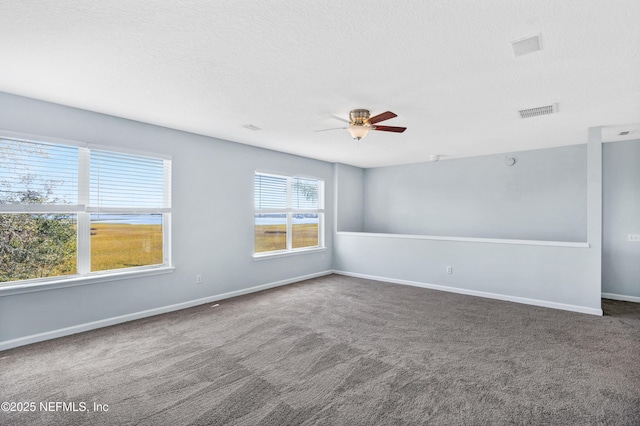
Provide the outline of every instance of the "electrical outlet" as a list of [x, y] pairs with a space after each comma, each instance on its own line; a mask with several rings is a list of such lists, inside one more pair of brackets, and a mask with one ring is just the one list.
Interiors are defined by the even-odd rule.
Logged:
[[633, 242], [640, 242], [640, 234], [628, 234], [628, 241]]
[[196, 284], [201, 284], [203, 281], [202, 275], [201, 274], [197, 274], [196, 277]]
[[446, 268], [446, 272], [447, 274], [451, 274], [453, 273], [452, 270], [452, 266], [447, 266]]

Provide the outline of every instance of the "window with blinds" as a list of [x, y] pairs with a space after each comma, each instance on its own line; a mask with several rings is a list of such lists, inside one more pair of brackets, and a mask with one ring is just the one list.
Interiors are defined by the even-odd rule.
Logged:
[[260, 255], [323, 247], [324, 197], [324, 182], [319, 179], [285, 176], [256, 172], [254, 178], [254, 197], [255, 201], [254, 224], [254, 254]]
[[81, 144], [75, 145], [0, 137], [0, 283], [4, 282], [71, 275], [86, 275], [93, 272], [119, 270], [125, 268], [144, 268], [170, 264], [168, 241], [171, 207], [170, 199], [171, 159], [162, 157], [113, 151]]

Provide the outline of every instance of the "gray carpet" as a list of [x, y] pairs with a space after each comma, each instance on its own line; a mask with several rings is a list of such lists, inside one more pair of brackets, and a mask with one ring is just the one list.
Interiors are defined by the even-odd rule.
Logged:
[[[36, 412], [18, 413], [0, 412], [0, 424], [287, 425], [402, 425], [427, 424], [640, 425], [640, 305], [604, 300], [605, 317], [600, 317], [333, 275], [220, 302], [216, 308], [211, 304], [6, 351], [0, 353], [0, 401], [37, 402]], [[109, 405], [108, 412], [40, 411], [39, 402], [84, 402], [92, 410], [94, 402]]]

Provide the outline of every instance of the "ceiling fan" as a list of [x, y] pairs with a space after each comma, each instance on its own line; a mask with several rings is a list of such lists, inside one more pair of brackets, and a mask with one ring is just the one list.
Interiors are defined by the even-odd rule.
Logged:
[[316, 132], [339, 129], [347, 129], [353, 138], [357, 140], [360, 140], [366, 136], [370, 130], [383, 131], [401, 133], [405, 131], [407, 127], [385, 126], [377, 125], [377, 123], [396, 117], [398, 115], [390, 111], [388, 111], [372, 117], [371, 118], [369, 110], [363, 109], [356, 109], [349, 112], [349, 120], [346, 120], [340, 117], [334, 116], [333, 117], [339, 120], [349, 123], [349, 127], [344, 127], [319, 130]]

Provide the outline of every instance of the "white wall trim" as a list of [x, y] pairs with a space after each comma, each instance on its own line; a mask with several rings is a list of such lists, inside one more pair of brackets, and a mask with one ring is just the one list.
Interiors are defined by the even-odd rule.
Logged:
[[589, 242], [572, 242], [554, 241], [532, 240], [501, 239], [493, 238], [456, 237], [444, 236], [413, 235], [411, 234], [390, 234], [380, 233], [358, 232], [351, 232], [339, 231], [336, 235], [356, 236], [365, 237], [384, 238], [407, 239], [432, 240], [464, 242], [486, 243], [501, 244], [523, 245], [546, 246], [564, 247], [585, 248], [590, 248]]
[[614, 300], [625, 301], [629, 302], [640, 303], [640, 297], [636, 296], [620, 295], [621, 294], [610, 293], [606, 293], [602, 292], [602, 298]]
[[379, 281], [424, 288], [479, 297], [487, 298], [518, 303], [563, 310], [600, 316], [604, 315], [602, 309], [591, 308], [582, 306], [566, 304], [542, 300], [519, 297], [460, 288], [439, 285], [377, 276], [344, 271], [334, 270], [333, 272], [336, 274]]
[[188, 308], [200, 305], [264, 290], [297, 282], [332, 274], [333, 270], [329, 270], [311, 274], [305, 275], [234, 291], [189, 301], [157, 308], [104, 319], [96, 321], [36, 334], [0, 342], [0, 351], [11, 349], [17, 347], [87, 331], [118, 324], [134, 320], [161, 314]]

